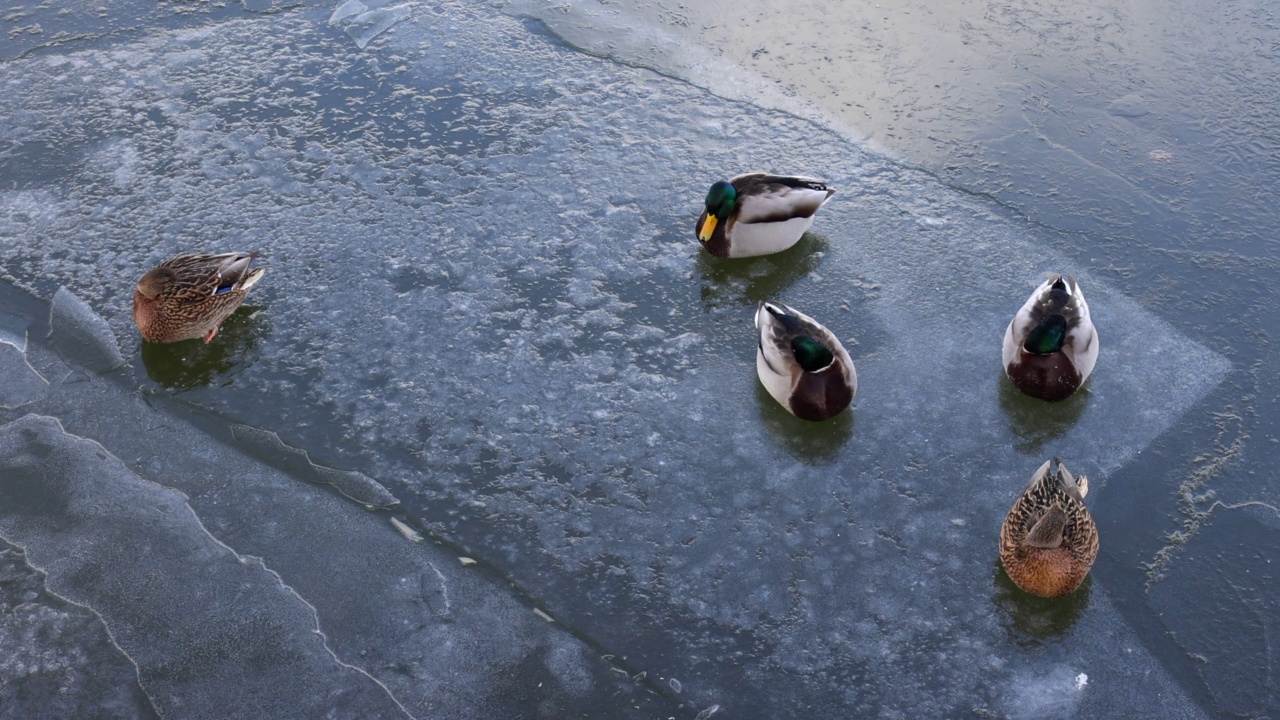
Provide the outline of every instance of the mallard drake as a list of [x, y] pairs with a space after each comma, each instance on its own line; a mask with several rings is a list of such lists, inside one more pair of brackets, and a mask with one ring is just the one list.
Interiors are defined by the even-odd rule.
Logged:
[[1096, 526], [1083, 500], [1089, 490], [1086, 476], [1074, 477], [1056, 456], [1041, 466], [1033, 475], [1029, 484], [1014, 504], [1002, 525], [1000, 540], [1000, 559], [1009, 577], [1023, 590], [1044, 597], [1058, 597], [1074, 591], [1088, 574], [1098, 552], [1099, 542]]
[[250, 263], [259, 255], [255, 253], [187, 254], [168, 259], [142, 276], [135, 289], [133, 315], [143, 338], [152, 343], [166, 343], [201, 337], [208, 344], [216, 334], [220, 325], [240, 304], [265, 271], [263, 267], [250, 269]]
[[1089, 309], [1081, 290], [1073, 277], [1049, 274], [1045, 282], [1036, 289], [1015, 316], [1007, 328], [1003, 343], [1003, 360], [1006, 372], [1015, 387], [1027, 395], [1049, 401], [1060, 401], [1072, 395], [1087, 379], [1095, 366], [1099, 350], [1098, 334], [1091, 321]]
[[750, 173], [712, 184], [705, 201], [705, 209], [697, 221], [696, 234], [708, 252], [715, 256], [731, 258], [749, 257], [776, 253], [792, 247], [813, 223], [815, 214], [836, 191], [816, 178]]
[[757, 371], [761, 382], [773, 398], [794, 415], [806, 420], [819, 421], [832, 417], [848, 407], [857, 391], [857, 379], [853, 361], [835, 335], [811, 317], [782, 304], [761, 302], [754, 319], [758, 334]]

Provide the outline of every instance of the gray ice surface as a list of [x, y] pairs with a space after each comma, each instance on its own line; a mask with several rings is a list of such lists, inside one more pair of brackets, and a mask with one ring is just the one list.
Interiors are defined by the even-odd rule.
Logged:
[[[643, 674], [642, 683], [678, 699], [689, 717], [718, 705], [718, 717], [831, 716], [855, 707], [875, 717], [1084, 716], [1202, 716], [1108, 602], [1105, 563], [1066, 611], [1047, 610], [1012, 591], [994, 562], [999, 524], [1032, 470], [1053, 453], [1093, 480], [1090, 504], [1107, 503], [1107, 475], [1135, 456], [1221, 379], [1227, 363], [1052, 250], [1047, 232], [794, 115], [723, 99], [682, 81], [571, 50], [530, 22], [477, 6], [444, 4], [359, 52], [330, 24], [331, 7], [151, 34], [128, 44], [20, 61], [0, 81], [26, 123], [67, 139], [81, 154], [61, 179], [0, 191], [8, 275], [46, 297], [62, 282], [102, 310], [117, 333], [132, 338], [127, 282], [101, 283], [104, 271], [132, 279], [166, 254], [254, 245], [273, 267], [254, 294], [271, 318], [271, 335], [233, 383], [186, 394], [185, 399], [266, 429], [322, 464], [354, 469], [385, 485], [433, 532], [499, 568], [549, 612]], [[1074, 272], [1086, 289], [1103, 349], [1085, 393], [1050, 409], [1010, 392], [1000, 367], [1000, 336], [1044, 271]], [[820, 175], [840, 189], [805, 241], [788, 254], [725, 263], [701, 255], [691, 229], [711, 180], [755, 168]], [[750, 318], [756, 301], [775, 297], [819, 318], [847, 342], [861, 381], [853, 412], [820, 426], [792, 419], [756, 386]], [[563, 687], [582, 687], [573, 643], [547, 663]], [[300, 529], [309, 552], [334, 542], [317, 522]], [[162, 440], [127, 438], [139, 458], [165, 455]], [[282, 517], [302, 506], [294, 486], [276, 497]], [[155, 469], [171, 479], [187, 467], [178, 455]], [[260, 537], [264, 558], [287, 534]], [[108, 426], [82, 433], [111, 447]], [[373, 631], [366, 647], [380, 648], [387, 635]]]
[[[602, 717], [650, 717], [669, 712], [671, 703], [649, 697], [619, 667], [557, 623], [549, 623], [502, 578], [440, 543], [414, 543], [395, 530], [389, 520], [321, 485], [311, 485], [239, 451], [234, 428], [160, 397], [147, 403], [110, 378], [88, 376], [81, 382], [56, 385], [29, 409], [48, 415], [0, 411], [0, 473], [0, 550], [12, 543], [26, 554], [0, 564], [0, 607], [14, 606], [15, 616], [0, 623], [1, 654], [0, 687], [39, 690], [57, 681], [64, 689], [58, 698], [6, 696], [24, 719], [115, 716], [107, 711], [120, 706], [121, 717], [246, 718], [353, 718], [572, 717], [584, 711]], [[30, 350], [33, 365], [56, 376], [69, 370], [51, 350], [36, 343]], [[104, 691], [98, 676], [124, 664], [136, 675], [136, 686]], [[69, 627], [77, 632], [46, 635], [41, 630]], [[105, 644], [94, 635], [95, 622], [110, 640]]]
[[[389, 696], [368, 677], [336, 661], [316, 631], [315, 615], [257, 559], [240, 556], [208, 534], [180, 493], [142, 480], [93, 442], [67, 434], [54, 418], [28, 415], [0, 428], [0, 536], [24, 548], [28, 562], [49, 577], [47, 585], [53, 592], [100, 614], [120, 652], [137, 664], [139, 681], [161, 715], [218, 718], [284, 717], [294, 713], [314, 717], [368, 713], [367, 717], [403, 717]], [[291, 693], [280, 692], [280, 668], [290, 668]]]
[[0, 340], [0, 407], [10, 409], [19, 407], [35, 400], [42, 394], [48, 382], [25, 361], [25, 338], [20, 346]]
[[388, 508], [400, 502], [383, 486], [362, 473], [354, 471], [342, 471], [317, 465], [312, 462], [305, 451], [285, 445], [276, 433], [244, 425], [233, 425], [231, 429], [236, 442], [249, 453], [270, 464], [277, 465], [294, 476], [330, 485], [347, 497], [369, 507]]
[[49, 592], [45, 586], [45, 576], [29, 566], [20, 549], [0, 541], [0, 708], [6, 717], [32, 720], [85, 717], [88, 709], [96, 720], [139, 720], [159, 717], [138, 684], [136, 669], [116, 648], [97, 614]]

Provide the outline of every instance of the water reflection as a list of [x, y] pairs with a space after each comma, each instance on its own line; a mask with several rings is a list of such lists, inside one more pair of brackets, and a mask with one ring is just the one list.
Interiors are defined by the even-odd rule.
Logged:
[[999, 402], [1006, 416], [1011, 433], [1016, 437], [1015, 446], [1020, 453], [1035, 455], [1041, 454], [1046, 443], [1063, 435], [1078, 421], [1087, 406], [1090, 395], [1087, 382], [1084, 388], [1065, 400], [1058, 402], [1050, 402], [1030, 397], [1017, 390], [1002, 369], [997, 378]]
[[260, 357], [262, 340], [271, 332], [269, 324], [257, 306], [242, 306], [224, 322], [214, 340], [207, 344], [198, 339], [166, 344], [157, 344], [140, 341], [140, 354], [148, 376], [156, 383], [171, 390], [184, 391], [216, 384], [228, 384], [231, 377], [252, 364]]
[[817, 269], [828, 247], [827, 237], [811, 232], [804, 234], [794, 247], [780, 253], [752, 258], [732, 259], [716, 258], [702, 250], [697, 253], [697, 269], [702, 278], [701, 297], [704, 307], [711, 309], [734, 304], [755, 307], [760, 301], [775, 300], [796, 281]]
[[1022, 591], [1008, 576], [997, 558], [994, 563], [994, 589], [992, 601], [1010, 639], [1023, 645], [1035, 645], [1064, 636], [1081, 617], [1088, 606], [1091, 591], [1092, 575], [1086, 577], [1081, 586], [1067, 596], [1056, 598], [1044, 598]]
[[770, 439], [801, 462], [813, 465], [824, 465], [833, 462], [854, 431], [855, 421], [853, 406], [833, 417], [821, 422], [803, 420], [790, 414], [771, 396], [758, 380], [755, 384], [757, 402], [760, 408], [760, 415]]

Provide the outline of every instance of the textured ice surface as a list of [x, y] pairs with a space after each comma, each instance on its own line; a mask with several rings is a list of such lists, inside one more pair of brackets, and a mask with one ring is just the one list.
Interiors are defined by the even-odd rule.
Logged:
[[26, 362], [24, 349], [25, 338], [20, 346], [0, 339], [0, 408], [15, 408], [37, 399], [49, 383]]
[[[118, 648], [137, 665], [139, 681], [163, 716], [246, 718], [348, 714], [358, 709], [375, 718], [403, 716], [387, 693], [367, 676], [335, 661], [316, 630], [314, 613], [257, 560], [239, 556], [208, 534], [180, 493], [142, 480], [92, 442], [66, 434], [53, 418], [30, 415], [0, 427], [0, 536], [25, 548], [28, 562], [48, 575], [48, 588], [71, 601], [92, 608], [102, 616]], [[281, 693], [276, 667], [291, 667], [292, 692]], [[155, 637], [173, 637], [173, 644], [156, 644]]]
[[113, 332], [107, 322], [86, 303], [72, 292], [63, 287], [54, 294], [50, 321], [52, 346], [65, 358], [75, 365], [94, 372], [104, 372], [124, 363], [124, 359]]
[[[117, 48], [26, 60], [2, 81], [25, 123], [67, 139], [77, 154], [56, 180], [30, 180], [0, 194], [7, 272], [46, 297], [63, 282], [101, 309], [119, 333], [131, 332], [126, 287], [101, 283], [105, 271], [132, 278], [162, 256], [253, 241], [273, 267], [254, 295], [273, 323], [256, 361], [226, 386], [190, 391], [183, 397], [271, 431], [323, 464], [356, 469], [385, 485], [434, 532], [498, 567], [556, 617], [617, 655], [656, 692], [675, 693], [690, 711], [719, 706], [725, 716], [831, 715], [854, 706], [884, 718], [1020, 714], [1024, 705], [1061, 715], [1144, 715], [1154, 702], [1173, 718], [1198, 714], [1106, 599], [1106, 564], [1074, 602], [1045, 609], [1012, 590], [994, 562], [999, 523], [1034, 468], [1054, 453], [1094, 481], [1090, 504], [1107, 503], [1107, 475], [1134, 456], [1217, 383], [1227, 364], [1052, 249], [1053, 235], [797, 117], [723, 99], [665, 76], [571, 51], [522, 20], [450, 4], [423, 23], [403, 23], [363, 54], [344, 41], [325, 8], [155, 35]], [[1010, 391], [999, 364], [1003, 328], [1045, 270], [1079, 276], [1099, 327], [1103, 352], [1085, 393], [1050, 408]], [[820, 175], [840, 189], [805, 241], [787, 254], [723, 263], [700, 254], [691, 227], [711, 180], [754, 168]], [[819, 318], [845, 341], [857, 365], [861, 387], [853, 412], [822, 426], [792, 419], [756, 386], [751, 315], [757, 300], [775, 297]], [[126, 236], [160, 238], [145, 247], [115, 240]], [[1070, 679], [1083, 671], [1091, 682], [1077, 693]]]
[[[179, 418], [184, 408], [156, 397], [157, 409], [107, 378], [91, 377], [82, 382], [55, 386], [31, 408], [60, 416], [67, 425], [100, 443], [67, 433], [53, 418], [28, 414], [0, 426], [0, 542], [21, 545], [27, 553], [8, 566], [0, 561], [0, 576], [24, 578], [0, 588], [0, 602], [14, 602], [18, 614], [0, 623], [0, 639], [13, 638], [23, 645], [12, 661], [0, 665], [0, 700], [10, 687], [39, 689], [56, 680], [62, 689], [58, 699], [25, 698], [22, 718], [113, 717], [101, 709], [134, 697], [146, 703], [133, 717], [147, 717], [151, 704], [165, 717], [418, 717], [568, 717], [579, 711], [598, 717], [670, 716], [672, 704], [650, 697], [559, 623], [547, 623], [501, 579], [481, 565], [458, 563], [458, 552], [433, 542], [413, 543], [377, 516], [324, 487], [308, 484], [224, 445]], [[124, 663], [137, 666], [138, 687], [104, 690], [96, 678]], [[65, 635], [40, 635], [48, 627], [75, 627], [98, 617], [114, 643], [105, 645], [90, 626]], [[218, 418], [187, 413], [189, 419], [233, 442], [233, 431]], [[46, 373], [64, 365], [49, 349], [35, 345], [32, 362]], [[78, 614], [43, 596], [40, 585], [86, 610]], [[109, 450], [132, 459], [128, 468]]]
[[99, 617], [88, 609], [55, 596], [44, 587], [44, 575], [29, 567], [21, 550], [0, 541], [0, 705], [6, 717], [27, 720], [85, 717], [84, 699], [93, 698], [92, 717], [107, 720], [139, 720], [159, 717], [139, 686], [135, 666], [117, 651]]
[[270, 464], [276, 465], [295, 476], [330, 485], [346, 496], [369, 507], [388, 507], [396, 505], [399, 501], [383, 486], [362, 473], [351, 471], [342, 471], [313, 464], [305, 451], [285, 445], [276, 433], [243, 425], [234, 425], [231, 429], [237, 443], [249, 453]]

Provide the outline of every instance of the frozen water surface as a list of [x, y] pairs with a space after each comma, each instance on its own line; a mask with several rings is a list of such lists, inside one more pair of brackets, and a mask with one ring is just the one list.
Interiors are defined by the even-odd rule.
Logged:
[[[459, 562], [460, 552], [438, 542], [414, 544], [388, 520], [314, 482], [325, 468], [289, 474], [238, 450], [237, 428], [157, 396], [144, 403], [131, 388], [102, 376], [75, 374], [46, 346], [34, 344], [29, 362], [52, 377], [70, 377], [0, 426], [0, 577], [0, 603], [14, 611], [0, 626], [6, 650], [0, 694], [7, 711], [24, 718], [91, 717], [571, 717], [576, 712], [609, 717], [649, 717], [662, 711], [615, 667], [561, 625], [540, 618], [531, 604], [485, 567]], [[106, 690], [100, 685], [117, 668], [128, 668], [128, 682]], [[58, 686], [56, 699], [43, 689]]]
[[48, 382], [25, 361], [25, 337], [20, 344], [9, 341], [0, 341], [0, 407], [12, 409], [33, 401], [41, 395]]
[[[490, 8], [410, 5], [413, 19], [368, 37], [362, 51], [345, 36], [366, 12], [341, 4], [156, 31], [102, 48], [45, 53], [6, 63], [7, 133], [44, 142], [17, 145], [6, 164], [43, 165], [0, 188], [5, 277], [45, 298], [63, 286], [103, 317], [85, 347], [123, 338], [129, 367], [59, 385], [20, 411], [0, 411], [15, 454], [51, 452], [61, 462], [48, 474], [63, 495], [132, 505], [127, 492], [171, 508], [164, 536], [189, 544], [211, 583], [243, 576], [273, 627], [286, 627], [275, 650], [336, 678], [326, 691], [369, 711], [415, 716], [780, 717], [858, 712], [883, 717], [1203, 716], [1121, 616], [1106, 589], [1122, 569], [1102, 562], [1082, 592], [1059, 603], [1039, 602], [1018, 593], [995, 562], [999, 524], [1033, 469], [1049, 454], [1090, 476], [1095, 508], [1115, 496], [1109, 480], [1223, 378], [1229, 364], [1050, 246], [1053, 233], [797, 115], [723, 98], [665, 75], [572, 50], [537, 24]], [[148, 266], [179, 251], [260, 250], [270, 269], [212, 347], [139, 348], [130, 315], [132, 283]], [[1000, 367], [999, 342], [1007, 321], [1046, 271], [1075, 272], [1090, 299], [1103, 353], [1085, 393], [1050, 407], [1011, 393]], [[840, 190], [797, 249], [763, 259], [722, 263], [700, 253], [691, 228], [710, 180], [750, 168], [803, 172], [829, 179]], [[816, 316], [847, 342], [861, 381], [853, 411], [820, 426], [789, 417], [756, 385], [751, 314], [760, 299], [776, 298]], [[12, 506], [0, 517], [6, 541], [25, 547], [32, 566], [58, 591], [82, 558], [60, 552], [45, 519]], [[309, 466], [359, 480], [359, 487], [399, 500], [398, 516], [434, 541], [412, 544], [378, 516], [298, 478]], [[108, 627], [143, 627], [111, 595], [81, 580], [71, 600], [94, 608]], [[165, 578], [193, 604], [241, 619], [235, 599], [210, 600], [198, 583]], [[182, 678], [140, 673], [140, 685], [153, 700]], [[56, 467], [116, 478], [105, 488], [83, 488]], [[459, 554], [482, 559], [493, 576], [460, 574]], [[91, 515], [72, 534], [96, 548]], [[521, 668], [513, 691], [491, 668]], [[162, 574], [172, 556], [127, 570]]]

